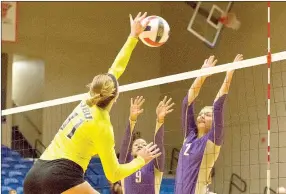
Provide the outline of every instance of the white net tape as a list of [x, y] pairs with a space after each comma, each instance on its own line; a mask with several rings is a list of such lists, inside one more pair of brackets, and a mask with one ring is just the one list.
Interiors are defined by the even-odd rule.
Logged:
[[[119, 87], [119, 92], [125, 92], [145, 88], [164, 84], [169, 83], [180, 81], [206, 75], [214, 74], [224, 72], [230, 70], [240, 69], [265, 64], [267, 63], [267, 56], [261, 56], [259, 57], [253, 58], [245, 60], [239, 62], [223, 64], [224, 65], [218, 65], [214, 67], [201, 69], [177, 74], [158, 78], [148, 80], [130, 84], [124, 85]], [[17, 107], [4, 110], [1, 110], [2, 116], [39, 109], [73, 102], [80, 101], [86, 94], [77, 95], [56, 99], [42, 102], [28, 105], [24, 106]], [[276, 61], [286, 60], [286, 50], [278, 53], [272, 54], [272, 62], [278, 62]]]

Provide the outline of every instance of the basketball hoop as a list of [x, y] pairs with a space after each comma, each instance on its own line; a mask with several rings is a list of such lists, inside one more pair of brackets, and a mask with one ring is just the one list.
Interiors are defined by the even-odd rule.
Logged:
[[234, 13], [227, 13], [226, 15], [221, 17], [219, 20], [219, 21], [227, 27], [232, 29], [234, 30], [238, 30], [240, 28], [241, 22], [239, 21]]

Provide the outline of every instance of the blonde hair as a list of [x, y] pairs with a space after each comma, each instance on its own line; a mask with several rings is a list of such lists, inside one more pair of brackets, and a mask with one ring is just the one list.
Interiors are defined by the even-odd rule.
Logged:
[[114, 81], [110, 75], [106, 74], [102, 74], [95, 76], [92, 82], [87, 86], [89, 89], [90, 98], [86, 100], [86, 104], [91, 107], [92, 106], [96, 105], [102, 108], [104, 108], [109, 104], [112, 99], [114, 99], [117, 94], [117, 83], [114, 83]]
[[206, 106], [201, 110], [205, 109], [209, 109], [213, 110], [213, 106]]
[[202, 108], [200, 112], [202, 112], [207, 109], [211, 109], [213, 112], [213, 106], [206, 106]]

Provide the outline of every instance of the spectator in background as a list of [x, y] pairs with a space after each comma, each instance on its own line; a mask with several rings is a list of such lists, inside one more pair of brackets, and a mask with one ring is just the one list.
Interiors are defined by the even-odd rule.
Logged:
[[9, 194], [17, 194], [17, 191], [13, 189], [9, 191]]

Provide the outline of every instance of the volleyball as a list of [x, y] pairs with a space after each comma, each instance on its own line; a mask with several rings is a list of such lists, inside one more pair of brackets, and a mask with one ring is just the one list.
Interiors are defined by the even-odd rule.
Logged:
[[140, 40], [146, 45], [150, 47], [159, 47], [161, 46], [168, 40], [169, 36], [170, 28], [168, 23], [162, 17], [156, 16], [148, 16], [150, 17], [146, 17], [142, 22], [144, 25], [148, 20], [149, 22], [149, 23], [145, 29], [139, 36]]

